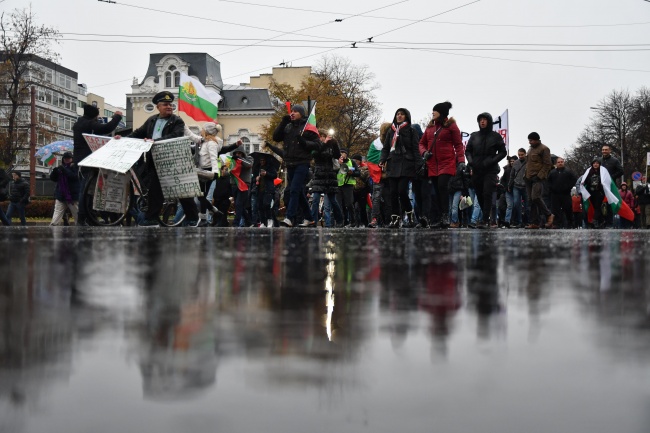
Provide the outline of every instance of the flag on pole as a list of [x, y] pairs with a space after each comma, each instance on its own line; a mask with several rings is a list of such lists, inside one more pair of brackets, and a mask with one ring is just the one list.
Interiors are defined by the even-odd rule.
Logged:
[[42, 162], [45, 163], [47, 165], [53, 165], [56, 161], [56, 156], [52, 153], [50, 153], [44, 156], [43, 155]]
[[218, 103], [221, 99], [221, 95], [215, 91], [206, 89], [199, 81], [181, 72], [180, 76], [179, 99], [178, 110], [185, 112], [188, 116], [197, 121], [208, 121], [213, 122], [216, 120], [218, 112]]
[[369, 171], [370, 176], [375, 183], [379, 183], [381, 180], [381, 167], [378, 165], [380, 161], [383, 145], [379, 137], [371, 143], [366, 157], [366, 160]]
[[304, 128], [300, 135], [302, 135], [305, 131], [309, 131], [313, 132], [318, 136], [320, 135], [316, 126], [316, 122], [315, 109], [316, 103], [314, 103], [314, 105], [310, 113]]

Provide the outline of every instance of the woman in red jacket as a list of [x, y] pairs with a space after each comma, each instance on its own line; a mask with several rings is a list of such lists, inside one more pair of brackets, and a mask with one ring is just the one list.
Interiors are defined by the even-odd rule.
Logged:
[[[626, 182], [622, 182], [621, 187], [619, 192], [622, 200], [631, 208], [629, 209], [635, 209], [635, 202], [634, 195], [628, 189]], [[633, 228], [633, 222], [627, 220], [621, 217], [621, 228]]]
[[[464, 147], [461, 138], [461, 133], [454, 119], [448, 117], [452, 105], [449, 101], [436, 104], [433, 108], [433, 117], [419, 143], [419, 151], [426, 161], [429, 181], [424, 184], [434, 188], [441, 216], [431, 223], [432, 228], [447, 228], [450, 222], [449, 205], [449, 193], [448, 186], [451, 178], [465, 169]], [[427, 227], [427, 221], [419, 221], [422, 226]], [[428, 215], [431, 209], [424, 209], [424, 215]], [[427, 194], [426, 187], [422, 194]]]

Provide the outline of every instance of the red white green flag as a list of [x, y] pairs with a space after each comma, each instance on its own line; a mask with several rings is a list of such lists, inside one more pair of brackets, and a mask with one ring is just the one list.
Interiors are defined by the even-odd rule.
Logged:
[[222, 97], [215, 91], [207, 89], [197, 80], [181, 72], [180, 76], [179, 99], [178, 110], [185, 112], [188, 116], [197, 121], [207, 121], [212, 122], [216, 121], [218, 112], [218, 103]]
[[378, 165], [380, 161], [383, 145], [379, 137], [372, 142], [369, 148], [368, 153], [366, 157], [366, 161], [369, 171], [370, 176], [375, 183], [379, 183], [381, 180], [381, 167]]
[[309, 131], [314, 132], [319, 137], [319, 133], [316, 124], [315, 108], [316, 104], [314, 102], [314, 105], [311, 111], [307, 120], [307, 122], [301, 134], [302, 135], [305, 131]]
[[[608, 170], [601, 166], [599, 171], [605, 197], [604, 202], [609, 203], [614, 214], [618, 214], [620, 217], [633, 222], [635, 218], [634, 213], [630, 207], [622, 200], [618, 189], [614, 181], [609, 174]], [[600, 206], [602, 203], [591, 203], [590, 197], [591, 196], [584, 185], [590, 170], [589, 168], [582, 177], [581, 192], [583, 199], [583, 208], [587, 213], [588, 222], [592, 222], [594, 214], [593, 206]]]
[[228, 168], [230, 173], [237, 181], [237, 186], [240, 191], [246, 191], [249, 189], [247, 184], [240, 178], [242, 167], [242, 161], [238, 159], [233, 158], [232, 156], [228, 156], [222, 155], [221, 157], [224, 163]]
[[53, 165], [56, 161], [56, 156], [52, 153], [50, 153], [43, 156], [42, 161], [44, 163], [47, 165]]

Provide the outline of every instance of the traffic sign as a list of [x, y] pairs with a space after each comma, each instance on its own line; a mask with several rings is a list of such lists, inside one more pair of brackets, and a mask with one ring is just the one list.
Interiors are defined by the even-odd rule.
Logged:
[[637, 172], [632, 173], [632, 177], [633, 181], [640, 181], [642, 177], [642, 173], [637, 171]]

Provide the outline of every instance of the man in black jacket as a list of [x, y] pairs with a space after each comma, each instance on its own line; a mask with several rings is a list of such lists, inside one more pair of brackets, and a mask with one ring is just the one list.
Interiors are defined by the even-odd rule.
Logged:
[[557, 217], [561, 219], [561, 215], [565, 216], [564, 221], [558, 221], [556, 226], [567, 228], [573, 228], [573, 216], [571, 191], [577, 180], [577, 176], [570, 170], [565, 167], [565, 160], [559, 156], [556, 161], [556, 168], [549, 173], [548, 182], [550, 192], [552, 213]]
[[285, 220], [281, 223], [285, 226], [292, 227], [297, 216], [299, 207], [304, 221], [299, 226], [308, 227], [316, 226], [311, 214], [309, 203], [305, 194], [305, 187], [309, 177], [309, 168], [312, 157], [311, 151], [308, 147], [316, 149], [319, 145], [319, 134], [306, 128], [307, 120], [306, 110], [302, 105], [296, 104], [291, 109], [291, 115], [285, 115], [273, 134], [273, 140], [277, 142], [283, 142], [283, 157], [287, 170], [287, 179], [290, 197]]
[[639, 205], [640, 209], [641, 228], [645, 228], [650, 229], [650, 184], [648, 184], [646, 176], [642, 176], [641, 184], [636, 187], [635, 192], [635, 197]]
[[26, 226], [25, 211], [25, 206], [29, 203], [30, 191], [30, 185], [22, 179], [21, 173], [17, 171], [12, 171], [13, 182], [10, 183], [9, 196], [10, 203], [6, 215], [9, 225], [11, 225], [12, 216], [14, 211], [17, 211], [21, 222], [21, 226]]
[[[152, 140], [155, 141], [181, 137], [185, 136], [185, 123], [179, 116], [173, 114], [173, 105], [174, 95], [167, 91], [156, 93], [152, 100], [159, 112], [148, 118], [142, 126], [132, 132], [128, 137]], [[162, 208], [164, 197], [153, 159], [152, 152], [148, 151], [146, 156], [144, 176], [148, 179], [148, 208], [143, 220], [138, 223], [142, 226], [159, 226], [158, 216]], [[193, 198], [184, 198], [179, 200], [186, 215], [187, 225], [198, 225], [198, 211]]]
[[498, 163], [507, 155], [504, 141], [501, 135], [493, 130], [493, 117], [487, 112], [478, 115], [477, 121], [481, 130], [471, 133], [465, 152], [466, 159], [472, 170], [472, 181], [483, 217], [476, 227], [483, 228], [490, 226], [489, 220], [492, 209], [492, 198], [497, 186], [497, 176], [500, 170]]
[[601, 150], [602, 152], [602, 158], [600, 158], [601, 166], [605, 167], [608, 171], [612, 179], [620, 186], [620, 179], [623, 175], [623, 168], [619, 160], [615, 157], [611, 155], [611, 147], [608, 145], [603, 145]]
[[[99, 110], [92, 105], [86, 104], [83, 108], [84, 113], [82, 117], [79, 117], [73, 126], [74, 140], [73, 164], [76, 168], [79, 162], [91, 154], [92, 152], [82, 134], [92, 134], [101, 135], [108, 134], [116, 129], [122, 117], [122, 112], [116, 111], [110, 122], [105, 124], [98, 121], [99, 114]], [[87, 180], [93, 172], [93, 168], [81, 168], [80, 173], [80, 181], [79, 186], [80, 198], [84, 191]], [[78, 216], [77, 225], [82, 225], [86, 224], [87, 214], [85, 201], [82, 197], [78, 204]]]
[[[8, 174], [4, 168], [0, 167], [0, 202], [6, 201], [8, 198], [8, 186], [11, 180]], [[6, 226], [10, 226], [10, 221], [6, 217], [4, 212], [0, 207], [0, 221]]]

